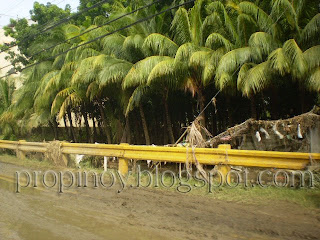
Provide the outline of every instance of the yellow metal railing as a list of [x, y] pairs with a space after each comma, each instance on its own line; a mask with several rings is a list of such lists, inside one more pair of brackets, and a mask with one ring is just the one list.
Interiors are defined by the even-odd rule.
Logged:
[[[314, 153], [279, 152], [271, 151], [241, 150], [230, 149], [230, 145], [221, 145], [217, 148], [194, 148], [153, 146], [145, 146], [122, 144], [118, 145], [108, 144], [95, 144], [73, 143], [61, 142], [59, 151], [64, 158], [71, 154], [78, 154], [98, 156], [119, 157], [119, 171], [124, 174], [128, 171], [128, 159], [141, 160], [149, 160], [163, 162], [185, 163], [188, 158], [188, 162], [195, 162], [195, 158], [200, 164], [211, 165], [228, 165], [252, 167], [273, 168], [300, 170], [304, 169], [309, 165], [311, 161], [320, 161], [320, 153]], [[18, 156], [24, 156], [26, 152], [35, 152], [46, 153], [50, 143], [0, 140], [0, 148], [7, 149], [12, 149], [17, 151]]]

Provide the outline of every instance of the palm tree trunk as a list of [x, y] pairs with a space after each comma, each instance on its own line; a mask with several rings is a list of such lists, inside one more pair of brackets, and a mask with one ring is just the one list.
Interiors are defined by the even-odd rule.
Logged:
[[305, 109], [306, 111], [305, 106], [305, 88], [302, 86], [301, 85], [299, 91], [300, 95], [300, 99], [301, 109], [301, 114], [305, 113]]
[[204, 107], [205, 109], [205, 97], [203, 93], [203, 90], [200, 88], [199, 87], [198, 94], [198, 99], [197, 99], [200, 109], [200, 114], [201, 112], [200, 117], [200, 122], [203, 127], [206, 127], [206, 121]]
[[53, 121], [49, 121], [49, 124], [52, 129], [53, 129], [54, 135], [54, 139], [57, 140], [58, 140], [58, 125], [56, 121], [55, 117], [51, 120]]
[[54, 127], [52, 121], [49, 120], [48, 123], [49, 123], [49, 127], [52, 129], [54, 136], [54, 141], [56, 138], [56, 132]]
[[67, 124], [66, 115], [63, 116], [63, 117], [65, 128], [67, 135], [66, 137], [71, 140], [72, 138], [71, 130], [72, 129], [68, 128]]
[[256, 104], [256, 100], [254, 95], [252, 95], [250, 96], [251, 112], [251, 118], [256, 119], [257, 119], [257, 111]]
[[120, 118], [115, 120], [117, 121], [117, 129], [116, 133], [117, 143], [120, 143], [121, 141], [121, 137], [123, 133], [124, 130], [123, 129], [122, 122], [121, 124]]
[[128, 126], [127, 131], [127, 141], [130, 145], [131, 143], [131, 130], [130, 126], [129, 115], [126, 119], [126, 125]]
[[125, 126], [122, 137], [120, 143], [129, 143], [130, 145], [130, 131], [129, 118], [129, 114], [125, 119], [126, 121]]
[[[103, 122], [98, 120], [97, 119], [97, 124], [98, 128], [97, 129], [99, 130], [98, 139], [103, 139], [102, 141], [105, 142], [104, 135], [105, 137], [104, 133], [104, 129]], [[100, 138], [99, 137], [100, 135]]]
[[53, 126], [55, 134], [55, 139], [58, 140], [59, 138], [59, 133], [58, 128], [59, 130], [58, 125], [58, 124], [55, 117], [53, 120]]
[[163, 117], [163, 137], [164, 145], [168, 144], [168, 129], [167, 124], [166, 115], [164, 112]]
[[212, 122], [212, 135], [215, 136], [216, 136], [218, 131], [217, 128], [218, 128], [217, 125], [217, 121], [218, 123], [217, 118], [216, 108], [213, 106], [212, 119], [211, 118]]
[[148, 130], [147, 123], [146, 121], [144, 112], [142, 104], [140, 102], [139, 107], [139, 109], [142, 123], [145, 139], [146, 145], [150, 145], [151, 143]]
[[74, 126], [73, 128], [73, 123], [72, 116], [70, 108], [68, 108], [67, 111], [68, 118], [70, 125], [71, 132], [72, 136], [74, 142], [77, 142], [75, 131]]
[[93, 142], [91, 137], [89, 124], [88, 121], [88, 117], [86, 112], [84, 110], [82, 113], [84, 119], [86, 130], [86, 137], [87, 143], [91, 142], [91, 143]]
[[171, 119], [169, 113], [168, 103], [167, 98], [167, 93], [163, 98], [163, 102], [165, 110], [165, 114], [167, 126], [169, 137], [170, 143], [173, 144], [175, 143], [175, 141], [173, 133]]
[[140, 141], [140, 133], [143, 131], [141, 122], [140, 115], [138, 117], [138, 113], [134, 112], [134, 114], [131, 114], [131, 122], [132, 120], [134, 127], [135, 125], [134, 129], [131, 129], [131, 142], [135, 144], [139, 143]]
[[53, 123], [56, 130], [57, 138], [56, 138], [58, 141], [59, 137], [59, 126], [55, 116]]
[[271, 100], [271, 115], [272, 119], [278, 119], [280, 115], [279, 104], [279, 100], [278, 89], [276, 87], [272, 87], [271, 92], [272, 90], [271, 97], [272, 95]]
[[108, 121], [105, 114], [104, 109], [102, 106], [102, 104], [99, 104], [100, 115], [101, 115], [102, 120], [104, 128], [105, 133], [107, 137], [107, 143], [110, 144], [112, 143], [112, 139], [110, 130], [108, 124], [109, 126]]
[[228, 123], [228, 127], [232, 127], [233, 125], [233, 118], [231, 108], [232, 110], [231, 106], [230, 97], [228, 96], [226, 97], [227, 113]]
[[97, 140], [97, 135], [96, 124], [94, 116], [92, 116], [93, 126], [93, 142], [96, 142]]

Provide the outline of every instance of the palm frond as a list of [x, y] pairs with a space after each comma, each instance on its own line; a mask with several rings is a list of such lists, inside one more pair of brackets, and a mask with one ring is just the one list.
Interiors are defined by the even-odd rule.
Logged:
[[320, 13], [319, 13], [313, 17], [304, 28], [301, 33], [300, 39], [301, 39], [300, 41], [306, 44], [310, 43], [308, 42], [313, 42], [315, 39], [319, 44], [320, 26]]
[[314, 46], [306, 50], [303, 54], [304, 57], [307, 63], [309, 70], [311, 70], [315, 68], [320, 66], [320, 45], [316, 45], [318, 46]]
[[314, 91], [320, 92], [320, 67], [317, 67], [312, 73], [310, 76], [310, 78], [308, 80], [308, 85], [309, 89], [313, 90]]
[[175, 42], [179, 45], [185, 44], [186, 43], [191, 42], [191, 37], [192, 33], [191, 32], [191, 28], [188, 13], [186, 9], [184, 8], [179, 8], [177, 12], [175, 14], [173, 21], [172, 20], [171, 30], [174, 34], [174, 42]]
[[153, 68], [157, 65], [156, 64], [162, 61], [166, 60], [171, 59], [170, 57], [166, 56], [152, 56], [144, 59], [134, 64], [126, 76], [122, 84], [123, 89], [128, 89], [126, 88], [134, 87], [147, 84], [148, 77]]
[[199, 46], [202, 46], [203, 44], [202, 34], [201, 30], [202, 22], [201, 15], [202, 7], [204, 2], [203, 0], [200, 0], [196, 1], [194, 6], [190, 9], [189, 14], [190, 27], [191, 39], [193, 43]]
[[268, 33], [262, 32], [257, 32], [253, 34], [252, 34], [249, 40], [249, 46], [252, 47], [253, 52], [254, 50], [259, 51], [262, 53], [260, 54], [266, 55], [270, 54], [272, 51], [280, 47], [280, 44], [276, 41], [278, 40], [274, 39], [272, 35]]
[[248, 74], [249, 70], [255, 66], [257, 65], [253, 63], [246, 63], [242, 65], [239, 71], [238, 75], [237, 84], [237, 88], [240, 90], [244, 89], [246, 81], [245, 80]]
[[52, 65], [52, 68], [55, 69], [61, 69], [61, 68], [63, 65], [65, 60], [65, 56], [63, 55], [59, 55], [61, 56], [56, 57]]
[[139, 104], [142, 98], [149, 89], [149, 86], [143, 85], [142, 86], [138, 86], [133, 92], [128, 102], [128, 106], [127, 104], [125, 115], [127, 116], [129, 113], [131, 111]]
[[228, 73], [226, 72], [222, 72], [222, 73], [218, 75], [219, 76], [215, 78], [215, 84], [219, 90], [220, 89], [222, 90], [227, 88], [225, 87], [232, 85], [233, 83], [233, 74]]
[[233, 44], [227, 39], [225, 37], [218, 33], [213, 33], [209, 35], [206, 41], [205, 46], [214, 50], [216, 50], [219, 48], [223, 47], [227, 50], [225, 51], [231, 51], [232, 47], [233, 49]]
[[154, 55], [167, 56], [169, 56], [174, 57], [178, 48], [178, 45], [167, 37], [158, 33], [153, 33], [148, 36], [145, 40], [143, 45], [142, 48], [147, 49]]
[[117, 34], [112, 34], [102, 39], [103, 53], [107, 54], [108, 55], [116, 55], [114, 56], [119, 57], [123, 56], [123, 51], [122, 47], [125, 40], [125, 38], [123, 35]]
[[[109, 32], [103, 27], [97, 28], [97, 26], [93, 25], [89, 26], [85, 31], [89, 31], [89, 32], [84, 34], [84, 35], [81, 36], [83, 40], [88, 41], [95, 39], [98, 35], [99, 36], [107, 34]], [[92, 29], [94, 30], [91, 30]]]
[[59, 70], [54, 70], [50, 72], [46, 74], [45, 74], [41, 80], [41, 82], [36, 92], [35, 93], [35, 98], [40, 95], [44, 94], [45, 93], [47, 94], [48, 92], [44, 89], [46, 89], [49, 82], [52, 81], [54, 82], [56, 80], [52, 80], [53, 78], [57, 76], [60, 72]]
[[72, 24], [67, 24], [69, 25], [64, 26], [64, 30], [65, 34], [68, 39], [71, 38], [72, 38], [80, 34], [81, 30], [80, 27], [77, 26]]
[[247, 1], [244, 1], [239, 3], [239, 7], [241, 11], [242, 12], [248, 15], [249, 15], [256, 20], [258, 27], [259, 25], [260, 30], [265, 32], [270, 33], [273, 35], [275, 35], [274, 28], [273, 28], [269, 26], [273, 26], [274, 22], [272, 18], [262, 9], [257, 5], [251, 2]]
[[100, 90], [98, 83], [94, 81], [95, 82], [91, 82], [88, 87], [86, 93], [86, 97], [87, 97], [91, 100], [89, 101], [93, 101], [93, 99], [99, 95], [100, 95], [101, 91], [101, 88]]
[[252, 51], [250, 47], [246, 47], [242, 48], [239, 48], [231, 51], [225, 54], [221, 59], [218, 66], [217, 71], [217, 77], [219, 78], [226, 73], [230, 74], [234, 74], [241, 65], [252, 60], [253, 59], [252, 55]]
[[307, 71], [307, 63], [305, 59], [302, 51], [294, 39], [290, 39], [284, 43], [283, 48], [284, 53], [286, 54], [291, 65], [292, 66], [291, 71], [293, 75], [299, 78], [305, 75]]
[[182, 87], [188, 76], [188, 68], [187, 64], [182, 62], [180, 63], [176, 63], [174, 58], [164, 60], [155, 65], [155, 66], [150, 73], [148, 77], [147, 85], [152, 86], [159, 86], [159, 89], [163, 89], [163, 86], [167, 87], [171, 89], [177, 89]]
[[101, 53], [98, 51], [92, 48], [79, 48], [76, 50], [75, 57], [75, 61], [80, 61], [89, 57], [95, 56], [99, 56]]
[[176, 62], [188, 62], [191, 56], [194, 52], [202, 50], [207, 51], [211, 51], [211, 49], [202, 47], [200, 47], [192, 43], [188, 43], [181, 45], [178, 49], [176, 53], [176, 54], [175, 58]]
[[277, 17], [283, 15], [284, 12], [286, 17], [285, 17], [287, 21], [293, 28], [297, 27], [297, 20], [298, 20], [296, 12], [292, 3], [288, 0], [272, 0], [272, 7], [271, 16], [275, 19], [279, 18]]
[[110, 84], [116, 83], [121, 84], [123, 80], [128, 73], [131, 68], [132, 68], [133, 64], [124, 60], [117, 59], [113, 58], [115, 59], [108, 61], [108, 65], [103, 68], [100, 72], [98, 76], [98, 83], [100, 88], [102, 88]]
[[268, 60], [271, 68], [277, 71], [279, 74], [284, 75], [290, 72], [290, 63], [288, 58], [284, 52], [282, 48], [279, 48], [275, 50], [268, 56]]
[[239, 38], [239, 44], [241, 44], [241, 46], [247, 45], [249, 39], [251, 35], [252, 34], [257, 31], [256, 21], [249, 15], [247, 14], [242, 13], [238, 15], [237, 20], [237, 31]]
[[80, 105], [83, 100], [82, 99], [84, 98], [83, 93], [76, 88], [72, 87], [68, 87], [60, 91], [56, 96], [52, 104], [51, 110], [51, 114], [54, 115], [58, 112], [59, 112], [58, 118], [61, 119], [64, 115], [68, 107], [72, 107]]
[[206, 85], [207, 85], [213, 81], [216, 73], [217, 68], [222, 57], [225, 53], [226, 51], [223, 49], [225, 48], [220, 48], [214, 52], [211, 56], [211, 58], [210, 60], [206, 62], [205, 67], [203, 71], [203, 84]]
[[82, 100], [75, 91], [67, 97], [66, 98], [63, 102], [60, 108], [59, 114], [58, 115], [58, 119], [62, 119], [66, 112], [68, 108], [68, 107], [72, 106], [72, 107], [81, 105], [82, 101]]
[[142, 48], [144, 41], [144, 40], [143, 36], [139, 34], [134, 34], [136, 35], [131, 35], [125, 38], [124, 42], [123, 43], [122, 49], [124, 56], [125, 59], [131, 62], [136, 62], [144, 57], [143, 48]]
[[66, 51], [71, 48], [71, 44], [67, 43], [62, 43], [58, 45], [53, 49], [53, 53], [51, 54], [56, 55]]
[[254, 66], [251, 64], [243, 65], [238, 76], [238, 88], [241, 89], [242, 93], [247, 96], [249, 96], [253, 93], [256, 93], [262, 91], [265, 87], [269, 86], [269, 82], [271, 78], [271, 76], [269, 68], [269, 64], [268, 62], [264, 62]]

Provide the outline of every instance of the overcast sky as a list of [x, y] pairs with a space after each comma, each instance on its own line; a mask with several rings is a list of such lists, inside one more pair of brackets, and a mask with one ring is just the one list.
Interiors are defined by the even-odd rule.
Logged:
[[[4, 25], [6, 25], [10, 22], [10, 18], [15, 18], [13, 19], [28, 17], [26, 18], [30, 18], [30, 16], [29, 11], [33, 8], [33, 4], [36, 0], [0, 0], [0, 25], [1, 29]], [[79, 0], [37, 0], [37, 2], [45, 4], [48, 2], [50, 2], [57, 5], [62, 8], [64, 8], [66, 4], [70, 4], [72, 9], [76, 10], [77, 7], [79, 3]]]

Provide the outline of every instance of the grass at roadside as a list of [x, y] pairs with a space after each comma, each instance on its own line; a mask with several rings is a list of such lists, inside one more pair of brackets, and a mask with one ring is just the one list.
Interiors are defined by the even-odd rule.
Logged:
[[19, 166], [23, 166], [29, 168], [33, 168], [41, 170], [42, 169], [46, 169], [50, 168], [59, 169], [59, 167], [55, 166], [50, 162], [46, 160], [40, 160], [37, 158], [31, 157], [33, 158], [29, 158], [23, 159], [15, 157], [17, 156], [6, 154], [2, 154], [4, 155], [0, 155], [0, 162], [14, 164]]
[[248, 188], [240, 187], [231, 189], [227, 187], [224, 187], [213, 193], [213, 197], [217, 199], [228, 201], [244, 202], [249, 203], [265, 204], [266, 201], [283, 201], [292, 202], [308, 208], [320, 208], [320, 188], [312, 188], [314, 189], [306, 188], [294, 189], [289, 187], [279, 188], [273, 186], [266, 188], [257, 187]]
[[[202, 183], [193, 179], [187, 181], [183, 180], [181, 183], [189, 186], [179, 187], [179, 181], [176, 177], [172, 186], [168, 188], [161, 186], [161, 178], [158, 182], [159, 187], [157, 188], [161, 191], [173, 191], [177, 192], [177, 188], [181, 192], [187, 192], [189, 187], [193, 189], [187, 193], [179, 193], [183, 195], [185, 194], [199, 196], [204, 196], [225, 201], [236, 202], [242, 202], [252, 204], [263, 204], [267, 202], [278, 201], [285, 201], [293, 203], [309, 208], [320, 208], [320, 200], [319, 176], [316, 176], [316, 187], [312, 188], [299, 188], [299, 189], [287, 187], [280, 188], [272, 186], [266, 188], [262, 188], [258, 186], [250, 187], [245, 187], [240, 183], [238, 187], [231, 188], [226, 186], [220, 187], [212, 187], [210, 192], [208, 185], [201, 187]], [[45, 160], [39, 160], [35, 158], [20, 159], [12, 155], [0, 155], [0, 162], [12, 164], [32, 169], [43, 170], [66, 170], [66, 168], [62, 168], [54, 165], [50, 162]], [[136, 186], [137, 180], [137, 175], [133, 173], [128, 180], [127, 186], [131, 185]], [[164, 176], [163, 181], [168, 187], [172, 182], [172, 178], [168, 176]], [[99, 174], [104, 170], [87, 167], [80, 169], [83, 171], [88, 170], [92, 170]], [[141, 183], [144, 187], [149, 180], [147, 176], [141, 176]], [[149, 188], [152, 189], [155, 182], [154, 174], [153, 176], [153, 181]], [[73, 171], [79, 170], [74, 168], [67, 169]]]
[[[242, 183], [239, 184], [239, 186], [233, 188], [228, 186], [216, 187], [213, 186], [210, 191], [208, 185], [200, 188], [198, 187], [194, 187], [195, 185], [199, 185], [199, 182], [195, 182], [194, 180], [184, 181], [181, 183], [186, 184], [192, 187], [191, 191], [187, 193], [180, 193], [182, 194], [201, 195], [220, 200], [232, 202], [241, 202], [251, 204], [266, 204], [266, 202], [279, 201], [284, 201], [288, 202], [295, 203], [304, 207], [309, 208], [320, 208], [320, 197], [319, 176], [316, 176], [316, 181], [315, 187], [311, 188], [307, 187], [302, 188], [280, 187], [271, 186], [269, 187], [263, 188], [259, 186], [249, 187], [244, 187]], [[170, 189], [172, 191], [177, 191], [180, 182], [176, 182]], [[186, 192], [189, 187], [184, 187], [184, 189], [180, 187], [180, 192]], [[165, 178], [164, 181], [169, 185], [172, 180], [168, 178]], [[169, 188], [160, 187], [161, 191]]]

